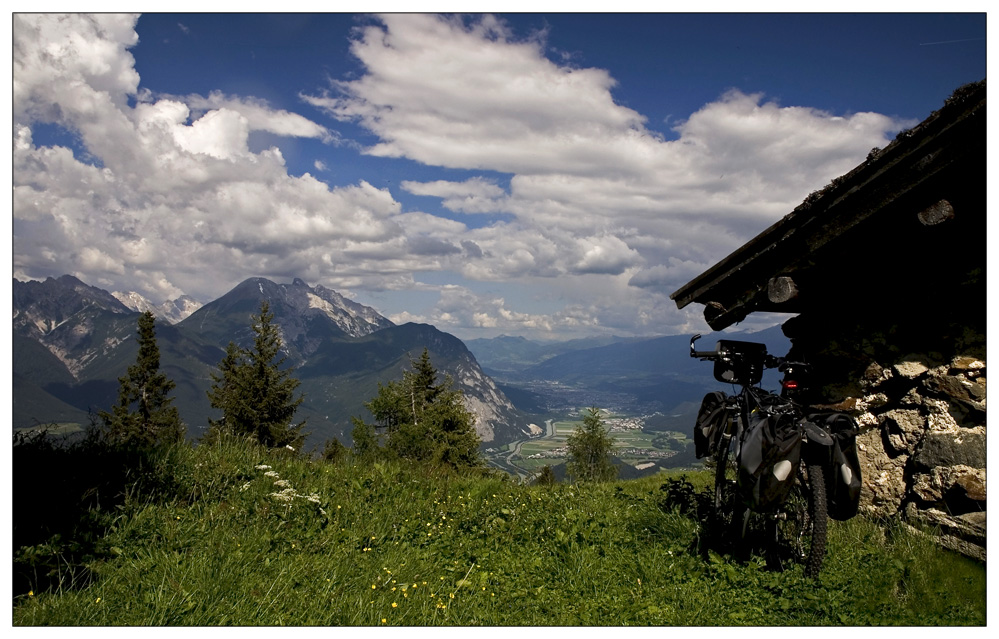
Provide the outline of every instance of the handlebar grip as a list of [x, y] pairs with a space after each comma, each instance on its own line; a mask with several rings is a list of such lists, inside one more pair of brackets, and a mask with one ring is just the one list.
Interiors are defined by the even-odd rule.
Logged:
[[712, 359], [716, 358], [720, 354], [716, 351], [691, 351], [691, 357], [696, 358], [705, 358]]

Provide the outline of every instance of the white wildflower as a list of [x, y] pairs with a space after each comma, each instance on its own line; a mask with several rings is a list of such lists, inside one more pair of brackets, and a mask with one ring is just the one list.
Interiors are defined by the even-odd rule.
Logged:
[[265, 473], [264, 472], [265, 476], [278, 478], [279, 476], [278, 472], [273, 471], [269, 471]]
[[246, 490], [251, 486], [250, 482], [246, 482], [242, 487], [241, 485], [240, 491], [242, 492]]
[[271, 469], [271, 466], [262, 464], [254, 467], [256, 468], [254, 469], [261, 470], [267, 470]]
[[286, 502], [290, 502], [294, 500], [294, 495], [290, 495], [282, 493], [270, 493], [269, 495], [277, 500]]
[[290, 445], [286, 445], [285, 449], [286, 447], [289, 450], [294, 452], [296, 450]]
[[291, 487], [291, 483], [287, 480], [279, 479], [272, 484], [280, 488], [287, 488]]
[[308, 496], [307, 495], [306, 499], [311, 502], [315, 503], [319, 503], [320, 501], [318, 494], [312, 494]]

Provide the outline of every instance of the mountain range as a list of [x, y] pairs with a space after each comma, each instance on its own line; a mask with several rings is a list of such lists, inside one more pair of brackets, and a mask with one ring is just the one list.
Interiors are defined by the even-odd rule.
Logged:
[[[485, 371], [518, 407], [530, 413], [568, 412], [595, 405], [625, 414], [645, 416], [645, 429], [689, 432], [704, 393], [716, 390], [733, 391], [714, 379], [712, 365], [689, 357], [689, 334], [648, 338], [602, 337], [559, 342], [540, 342], [518, 337], [468, 340], [468, 344]], [[764, 343], [771, 354], [786, 355], [791, 343], [778, 326], [756, 332], [707, 333], [698, 344], [700, 350], [712, 350], [719, 339], [738, 340]], [[761, 385], [771, 391], [779, 388], [779, 372], [767, 370]]]
[[[476, 429], [484, 446], [492, 447], [538, 434], [543, 420], [594, 405], [648, 418], [645, 425], [654, 430], [688, 430], [705, 392], [719, 389], [710, 365], [688, 357], [689, 335], [648, 338], [598, 337], [558, 342], [541, 342], [513, 336], [469, 340], [467, 346], [454, 336], [424, 324], [397, 325], [373, 310], [320, 285], [310, 286], [300, 279], [282, 285], [263, 278], [249, 278], [221, 297], [202, 306], [184, 298], [156, 306], [135, 293], [111, 293], [68, 275], [43, 281], [13, 282], [13, 427], [22, 428], [40, 424], [88, 424], [91, 411], [108, 410], [117, 399], [118, 379], [136, 359], [135, 334], [139, 312], [150, 310], [161, 319], [156, 324], [162, 370], [178, 384], [172, 394], [191, 438], [199, 438], [214, 412], [205, 396], [228, 341], [250, 347], [253, 337], [251, 321], [267, 299], [284, 343], [285, 366], [292, 366], [305, 399], [297, 415], [307, 418], [308, 447], [334, 437], [350, 444], [351, 417], [371, 418], [364, 404], [377, 395], [378, 385], [396, 379], [426, 347], [440, 375], [449, 374], [464, 394], [467, 407], [478, 416]], [[754, 333], [706, 334], [699, 348], [710, 349], [718, 338], [766, 342], [769, 352], [783, 355], [790, 343], [777, 327]], [[764, 387], [777, 388], [776, 378], [764, 377]]]
[[[298, 279], [287, 285], [261, 278], [249, 278], [218, 299], [204, 305], [171, 303], [181, 321], [157, 321], [156, 328], [162, 370], [177, 384], [172, 395], [191, 438], [200, 437], [214, 413], [205, 394], [229, 341], [245, 346], [252, 344], [252, 317], [259, 312], [261, 301], [267, 300], [282, 337], [285, 366], [292, 366], [305, 399], [296, 416], [307, 418], [308, 447], [334, 437], [350, 444], [351, 416], [371, 419], [364, 403], [377, 395], [379, 385], [398, 378], [425, 347], [441, 376], [449, 374], [466, 398], [466, 405], [477, 417], [476, 430], [484, 444], [493, 445], [525, 437], [529, 432], [527, 415], [515, 408], [480, 367], [472, 354], [459, 339], [425, 324], [396, 325], [373, 310], [320, 285], [313, 287]], [[117, 398], [118, 379], [135, 360], [137, 349], [135, 336], [139, 311], [150, 310], [150, 302], [130, 293], [111, 293], [66, 275], [41, 282], [13, 280], [13, 428], [52, 423], [87, 424], [91, 411], [108, 410]]]

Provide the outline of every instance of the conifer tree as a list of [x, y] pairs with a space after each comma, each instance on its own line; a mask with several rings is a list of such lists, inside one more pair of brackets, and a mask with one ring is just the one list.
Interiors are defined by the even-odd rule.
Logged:
[[136, 363], [128, 368], [125, 376], [119, 378], [119, 391], [117, 404], [113, 406], [111, 412], [101, 411], [98, 416], [103, 422], [112, 440], [123, 443], [151, 446], [162, 443], [182, 441], [185, 430], [177, 410], [168, 394], [177, 385], [159, 370], [160, 356], [155, 335], [155, 317], [148, 311], [140, 315], [138, 321], [137, 340], [139, 347]]
[[209, 437], [221, 432], [254, 436], [259, 443], [269, 447], [291, 447], [298, 451], [301, 447], [306, 435], [302, 431], [305, 421], [293, 424], [294, 413], [305, 398], [294, 394], [300, 382], [291, 376], [291, 371], [282, 368], [286, 358], [279, 357], [282, 342], [267, 301], [262, 301], [260, 314], [254, 317], [252, 327], [255, 335], [252, 349], [241, 348], [231, 341], [220, 364], [218, 373], [212, 373], [213, 384], [208, 393], [211, 407], [223, 410], [220, 420], [210, 420]]
[[[372, 426], [357, 418], [353, 419], [355, 452], [363, 455], [380, 451], [402, 458], [464, 468], [478, 466], [482, 463], [478, 450], [479, 440], [474, 428], [475, 416], [465, 408], [461, 391], [452, 389], [452, 379], [447, 375], [442, 383], [437, 383], [437, 372], [430, 360], [428, 352], [425, 348], [420, 358], [411, 362], [412, 370], [404, 371], [402, 380], [379, 385], [379, 394], [365, 405], [375, 418], [376, 424]], [[376, 430], [384, 435], [384, 448], [379, 448]]]
[[607, 481], [616, 477], [617, 469], [611, 462], [610, 453], [614, 440], [609, 435], [596, 407], [589, 409], [583, 421], [567, 439], [568, 456], [567, 469], [569, 475], [576, 481]]

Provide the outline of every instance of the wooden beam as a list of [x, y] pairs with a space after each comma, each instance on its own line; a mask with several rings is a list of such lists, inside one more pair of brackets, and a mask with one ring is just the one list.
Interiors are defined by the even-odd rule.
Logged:
[[779, 276], [770, 279], [768, 282], [767, 293], [769, 301], [776, 304], [782, 304], [798, 297], [799, 290], [793, 279], [789, 276]]
[[942, 199], [918, 213], [917, 217], [922, 224], [928, 226], [932, 226], [952, 219], [956, 216], [953, 206], [946, 199]]

